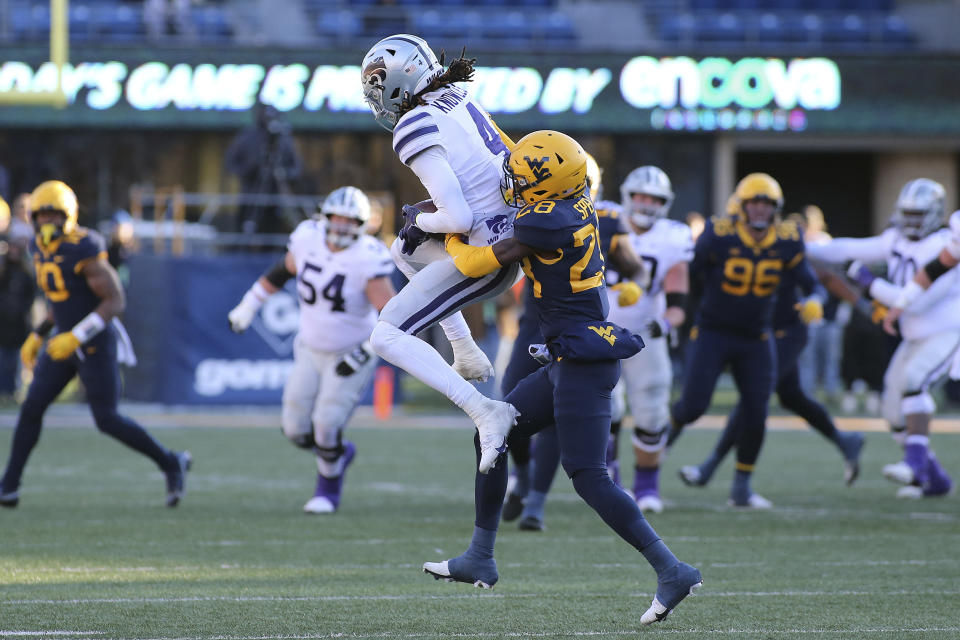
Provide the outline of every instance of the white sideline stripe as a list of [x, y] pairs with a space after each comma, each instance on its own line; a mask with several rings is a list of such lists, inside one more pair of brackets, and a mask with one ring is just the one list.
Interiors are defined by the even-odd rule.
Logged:
[[[497, 599], [538, 598], [568, 598], [567, 594], [520, 593], [498, 594], [483, 594], [479, 592], [471, 594], [459, 594], [442, 596], [426, 594], [390, 595], [294, 596], [214, 596], [135, 598], [36, 599], [0, 600], [0, 605], [64, 605], [154, 603], [219, 602], [245, 603], [250, 602], [316, 602], [339, 601], [379, 601], [454, 600], [486, 598]], [[699, 592], [696, 598], [724, 597], [800, 597], [823, 596], [901, 596], [908, 595], [919, 596], [932, 595], [947, 596], [960, 595], [960, 590], [932, 590], [928, 591], [906, 590], [878, 591], [823, 591], [803, 590], [799, 591], [753, 591]], [[616, 597], [651, 598], [651, 593], [625, 593]], [[609, 593], [579, 594], [583, 597], [614, 597]]]
[[[399, 633], [389, 632], [358, 633], [336, 632], [313, 634], [245, 636], [239, 635], [156, 637], [147, 640], [317, 640], [328, 638], [533, 638], [594, 637], [623, 636], [643, 633], [643, 629], [625, 629], [621, 630], [577, 631], [557, 632], [553, 631], [533, 632], [468, 632], [454, 633], [432, 632]], [[960, 631], [960, 627], [902, 628], [878, 627], [873, 628], [821, 629], [709, 629], [701, 630], [657, 629], [658, 634], [706, 635], [710, 637], [721, 635], [747, 635], [761, 637], [771, 634], [794, 634], [817, 635], [895, 633], [939, 633]], [[120, 637], [115, 640], [128, 640]]]
[[38, 631], [18, 630], [0, 630], [0, 637], [30, 637], [53, 636], [87, 636], [104, 635], [104, 632], [98, 631], [77, 631], [55, 630], [42, 630]]

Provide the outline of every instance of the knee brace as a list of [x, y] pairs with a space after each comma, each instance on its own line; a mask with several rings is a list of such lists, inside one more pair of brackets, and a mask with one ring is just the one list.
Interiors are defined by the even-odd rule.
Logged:
[[668, 433], [667, 424], [663, 424], [659, 428], [651, 429], [647, 427], [637, 426], [634, 428], [631, 440], [633, 445], [638, 449], [648, 453], [656, 453], [662, 450], [666, 444]]
[[901, 410], [904, 416], [916, 414], [933, 414], [936, 408], [936, 404], [928, 392], [924, 391], [918, 391], [914, 392], [909, 392], [905, 393], [901, 401]]
[[284, 434], [296, 447], [313, 450], [316, 446], [312, 434], [307, 433], [305, 434], [287, 435], [286, 432], [281, 429]]

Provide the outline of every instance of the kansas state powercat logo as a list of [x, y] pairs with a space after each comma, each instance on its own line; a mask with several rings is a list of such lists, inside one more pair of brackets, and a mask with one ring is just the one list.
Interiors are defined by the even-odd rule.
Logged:
[[363, 69], [362, 76], [364, 83], [373, 86], [382, 86], [386, 79], [386, 68], [384, 58], [380, 56], [369, 62]]
[[493, 234], [498, 235], [507, 229], [508, 220], [508, 216], [501, 214], [489, 218], [484, 221], [489, 230]]
[[281, 290], [267, 299], [251, 326], [278, 356], [289, 356], [293, 350], [293, 345], [299, 323], [299, 311], [295, 297], [285, 290]]

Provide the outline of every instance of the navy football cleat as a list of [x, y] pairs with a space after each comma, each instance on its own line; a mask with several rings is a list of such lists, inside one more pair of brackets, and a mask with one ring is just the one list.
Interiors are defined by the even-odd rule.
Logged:
[[863, 434], [859, 432], [853, 432], [848, 434], [844, 434], [842, 447], [844, 456], [844, 481], [847, 486], [852, 486], [859, 475], [860, 467], [859, 460], [865, 441]]
[[641, 617], [640, 624], [649, 625], [664, 620], [673, 609], [685, 598], [689, 595], [694, 595], [703, 583], [700, 571], [693, 566], [680, 562], [676, 567], [664, 572], [663, 576], [658, 576], [658, 585], [656, 594], [649, 608]]
[[186, 485], [185, 487], [186, 476], [192, 465], [192, 454], [188, 451], [184, 451], [175, 454], [177, 465], [176, 469], [165, 472], [167, 493], [165, 503], [167, 507], [175, 507], [184, 496], [186, 492]]
[[0, 488], [0, 507], [13, 508], [17, 506], [19, 502], [19, 491], [13, 491], [7, 492]]
[[492, 589], [499, 579], [495, 559], [491, 558], [483, 560], [462, 556], [441, 562], [425, 562], [422, 568], [425, 573], [432, 575], [435, 579], [450, 582], [460, 582], [470, 584], [478, 588], [487, 589]]
[[502, 509], [502, 520], [505, 522], [511, 522], [517, 519], [522, 514], [524, 506], [524, 498], [516, 493], [511, 492], [509, 493]]

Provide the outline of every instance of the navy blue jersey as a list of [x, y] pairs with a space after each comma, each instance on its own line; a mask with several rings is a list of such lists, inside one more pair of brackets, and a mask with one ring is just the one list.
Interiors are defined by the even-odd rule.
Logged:
[[600, 248], [605, 261], [618, 242], [630, 233], [619, 208], [609, 201], [600, 201], [595, 204], [598, 221], [598, 229], [600, 240]]
[[796, 267], [783, 273], [775, 307], [773, 321], [773, 329], [779, 329], [788, 327], [800, 321], [798, 306], [800, 298], [798, 294], [801, 290], [805, 297], [817, 293], [824, 301], [827, 297], [826, 291], [819, 282], [812, 268], [807, 260], [803, 260]]
[[544, 200], [525, 207], [516, 215], [514, 235], [517, 241], [538, 250], [533, 256], [525, 257], [521, 264], [532, 291], [534, 305], [538, 313], [542, 335], [548, 340], [562, 333], [564, 328], [587, 321], [602, 321], [607, 317], [608, 305], [604, 281], [604, 261], [600, 245], [599, 222], [595, 209], [589, 197], [583, 196], [575, 199], [561, 200]]
[[795, 225], [786, 222], [773, 225], [759, 242], [752, 238], [743, 224], [726, 217], [713, 216], [707, 223], [695, 246], [694, 259], [691, 265], [691, 276], [703, 278], [704, 288], [696, 323], [703, 327], [726, 329], [745, 334], [759, 335], [772, 329], [775, 301], [784, 275], [795, 277], [806, 286], [810, 284], [798, 267], [812, 275], [804, 256], [804, 244]]
[[108, 259], [103, 238], [94, 231], [83, 228], [78, 229], [54, 241], [47, 248], [39, 247], [34, 239], [30, 244], [37, 281], [52, 309], [55, 323], [59, 332], [67, 331], [97, 307], [101, 301], [88, 285], [82, 271], [91, 260]]

